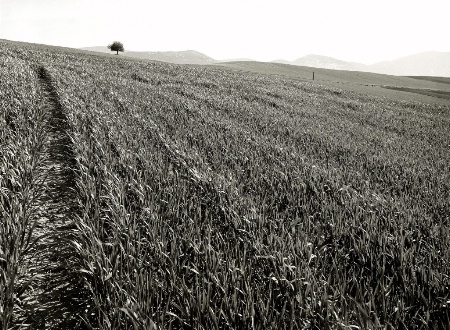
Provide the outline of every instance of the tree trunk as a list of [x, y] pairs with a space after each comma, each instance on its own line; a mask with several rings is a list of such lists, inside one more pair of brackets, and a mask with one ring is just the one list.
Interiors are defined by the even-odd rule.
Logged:
[[118, 49], [116, 52], [116, 55], [118, 55]]

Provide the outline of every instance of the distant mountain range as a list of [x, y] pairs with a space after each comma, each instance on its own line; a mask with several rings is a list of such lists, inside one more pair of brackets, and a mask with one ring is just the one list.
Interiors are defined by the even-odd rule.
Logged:
[[358, 63], [348, 62], [325, 56], [311, 54], [297, 59], [293, 61], [281, 60], [276, 60], [271, 62], [278, 63], [294, 65], [312, 67], [329, 69], [351, 71], [364, 71], [365, 65]]
[[426, 52], [403, 57], [390, 61], [386, 61], [368, 65], [358, 63], [342, 61], [334, 58], [317, 55], [308, 55], [293, 61], [276, 60], [272, 62], [280, 63], [330, 69], [352, 71], [360, 71], [393, 75], [404, 76], [437, 76], [450, 77], [450, 52]]
[[[352, 62], [348, 62], [330, 57], [318, 55], [308, 55], [297, 59], [293, 61], [289, 61], [281, 59], [272, 61], [274, 63], [278, 63], [294, 65], [329, 69], [351, 71], [359, 71], [404, 76], [433, 76], [450, 77], [450, 52], [426, 52], [403, 57], [390, 61], [386, 61], [368, 65]], [[215, 64], [223, 62], [238, 61], [235, 60], [218, 61], [202, 53], [191, 50], [185, 51], [149, 52], [126, 51], [122, 54], [125, 56], [142, 59], [153, 60], [181, 64], [200, 64], [202, 65]], [[112, 53], [107, 47], [89, 47], [82, 50], [95, 51], [105, 53]], [[239, 61], [253, 61], [249, 59], [241, 59]]]
[[409, 75], [420, 76], [437, 76], [450, 77], [450, 52], [427, 52], [423, 53], [407, 56], [391, 61], [380, 62], [370, 66], [369, 69], [376, 73], [388, 73], [392, 75], [400, 75], [405, 76]]

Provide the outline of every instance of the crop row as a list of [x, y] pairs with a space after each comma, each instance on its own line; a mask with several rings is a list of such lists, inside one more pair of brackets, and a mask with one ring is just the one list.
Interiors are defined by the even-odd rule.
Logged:
[[[79, 212], [76, 222], [78, 236], [71, 241], [80, 257], [75, 271], [81, 275], [92, 302], [82, 316], [94, 328], [276, 328], [403, 327], [448, 325], [450, 241], [448, 237], [450, 188], [448, 147], [450, 112], [448, 107], [396, 102], [286, 79], [238, 73], [224, 70], [130, 61], [35, 49], [31, 58], [47, 67], [61, 105], [67, 115], [76, 161], [76, 189]], [[26, 47], [15, 50], [17, 58], [26, 58]]]

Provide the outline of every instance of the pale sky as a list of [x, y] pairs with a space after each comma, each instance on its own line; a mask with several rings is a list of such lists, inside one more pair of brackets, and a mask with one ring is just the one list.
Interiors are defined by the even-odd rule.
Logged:
[[439, 51], [450, 52], [450, 0], [405, 1], [399, 0], [177, 0], [0, 0], [0, 38], [12, 40], [77, 48], [93, 46], [105, 46], [116, 40], [121, 41], [126, 50], [146, 51], [195, 50], [217, 59], [250, 58], [263, 61], [278, 59], [292, 60], [307, 54], [325, 55], [348, 61], [354, 61], [368, 64], [426, 51]]

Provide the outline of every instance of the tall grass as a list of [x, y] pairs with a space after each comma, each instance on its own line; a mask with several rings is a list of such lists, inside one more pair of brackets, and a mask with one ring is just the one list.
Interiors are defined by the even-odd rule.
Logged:
[[13, 51], [5, 50], [0, 65], [3, 77], [1, 91], [2, 111], [0, 115], [1, 136], [0, 145], [0, 319], [1, 329], [17, 329], [26, 327], [51, 329], [58, 328], [78, 327], [83, 323], [79, 313], [89, 301], [83, 282], [79, 281], [77, 269], [79, 264], [75, 249], [67, 244], [76, 232], [70, 219], [75, 210], [71, 204], [73, 200], [73, 188], [70, 181], [73, 177], [70, 167], [75, 165], [69, 156], [70, 142], [63, 126], [64, 117], [56, 108], [55, 101], [51, 98], [50, 81], [46, 87], [45, 69], [30, 61], [21, 60]]
[[73, 147], [74, 191], [77, 208], [73, 228], [66, 241], [77, 258], [71, 266], [80, 282], [78, 287], [90, 301], [81, 308], [68, 309], [92, 329], [213, 328], [444, 328], [449, 326], [450, 242], [448, 237], [450, 209], [449, 135], [450, 107], [415, 103], [397, 102], [287, 79], [244, 74], [221, 70], [103, 58], [30, 48], [9, 46], [17, 57], [43, 63], [52, 79], [55, 94], [67, 118], [67, 127]]
[[40, 95], [34, 73], [28, 62], [16, 58], [13, 52], [5, 51], [2, 56], [0, 67], [2, 78], [0, 84], [1, 97], [0, 128], [0, 264], [0, 323], [2, 329], [10, 329], [11, 323], [20, 323], [24, 321], [22, 304], [24, 292], [34, 285], [36, 279], [33, 275], [34, 266], [30, 258], [34, 248], [35, 231], [38, 226], [39, 211], [39, 200], [42, 194], [41, 178], [38, 174], [38, 168], [42, 158], [43, 145], [45, 140], [43, 127], [45, 120], [45, 112], [36, 106], [39, 102]]

